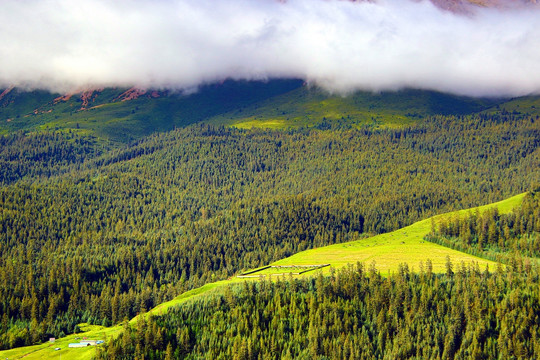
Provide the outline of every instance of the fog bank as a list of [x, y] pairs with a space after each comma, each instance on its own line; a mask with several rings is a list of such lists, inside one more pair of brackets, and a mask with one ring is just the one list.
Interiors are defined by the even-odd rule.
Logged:
[[332, 91], [345, 92], [356, 90], [391, 90], [410, 87], [477, 96], [516, 96], [540, 92], [540, 12], [537, 6], [498, 9], [477, 7], [465, 14], [446, 11], [428, 1], [402, 0], [381, 0], [369, 2], [355, 2], [335, 0], [229, 0], [225, 1], [205, 0], [76, 0], [5, 0], [0, 13], [0, 87], [14, 86], [46, 89], [64, 92], [93, 87], [122, 86], [149, 88], [194, 89], [201, 84], [231, 79], [301, 78]]

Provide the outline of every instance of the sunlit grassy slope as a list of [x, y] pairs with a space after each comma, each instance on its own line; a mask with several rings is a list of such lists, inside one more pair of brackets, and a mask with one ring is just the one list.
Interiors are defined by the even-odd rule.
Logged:
[[385, 127], [396, 127], [411, 124], [427, 116], [440, 114], [447, 115], [451, 114], [456, 115], [470, 114], [481, 111], [499, 102], [493, 100], [477, 99], [455, 96], [431, 91], [415, 90], [404, 90], [396, 92], [373, 93], [369, 92], [358, 92], [346, 95], [330, 94], [319, 89], [303, 86], [287, 93], [254, 104], [248, 107], [233, 110], [206, 120], [211, 123], [244, 128], [250, 128], [254, 127], [275, 129], [308, 126], [317, 126], [324, 127], [336, 124], [350, 126], [373, 125]]
[[226, 81], [218, 84], [206, 85], [191, 93], [165, 92], [150, 92], [133, 100], [125, 101], [122, 95], [127, 89], [110, 88], [98, 90], [90, 94], [87, 103], [83, 102], [81, 93], [62, 98], [62, 94], [53, 94], [43, 91], [24, 92], [16, 89], [6, 92], [0, 89], [0, 134], [19, 130], [32, 131], [47, 129], [70, 130], [115, 143], [125, 143], [159, 131], [164, 131], [198, 122], [235, 109], [240, 109], [290, 91], [302, 85], [300, 80], [284, 80], [266, 81]]
[[[55, 343], [49, 343], [12, 349], [13, 350], [0, 351], [0, 359], [62, 359], [86, 360], [92, 358], [96, 350], [94, 346], [90, 346], [82, 348], [68, 348], [68, 343], [76, 343], [80, 341], [85, 337], [92, 340], [108, 340], [118, 335], [122, 328], [121, 326], [105, 327], [94, 325], [80, 324], [82, 333], [70, 335], [60, 339], [56, 339]], [[60, 350], [55, 350], [55, 348], [60, 348]]]
[[[20, 359], [24, 358], [29, 360], [46, 359], [84, 360], [92, 358], [96, 350], [96, 346], [90, 346], [82, 348], [68, 348], [69, 343], [77, 343], [83, 338], [95, 340], [102, 340], [106, 341], [115, 337], [122, 331], [123, 325], [119, 325], [108, 327], [94, 325], [80, 324], [81, 333], [70, 335], [57, 340], [53, 343], [46, 343], [38, 345], [17, 348], [9, 350], [0, 351], [0, 359]], [[178, 296], [172, 300], [159, 305], [147, 312], [145, 316], [150, 314], [157, 315], [165, 313], [171, 307], [196, 298], [201, 295], [208, 294], [215, 289], [227, 284], [243, 281], [234, 277], [233, 279], [207, 284], [203, 286], [186, 292]], [[129, 321], [130, 324], [135, 324], [137, 320], [138, 316]], [[55, 350], [55, 348], [60, 348], [60, 350]]]
[[81, 94], [65, 97], [43, 91], [22, 92], [16, 89], [6, 92], [0, 89], [0, 135], [19, 130], [32, 131], [51, 129], [76, 131], [83, 135], [90, 135], [114, 144], [130, 142], [155, 132], [164, 131], [198, 122], [204, 122], [241, 128], [265, 128], [280, 129], [315, 126], [325, 129], [334, 126], [352, 126], [373, 125], [379, 127], [397, 127], [409, 125], [431, 115], [463, 115], [481, 112], [490, 113], [515, 113], [540, 115], [540, 97], [534, 96], [505, 100], [469, 98], [431, 91], [410, 89], [393, 92], [358, 92], [347, 94], [331, 94], [315, 87], [305, 85], [299, 80], [272, 80], [267, 82], [227, 81], [219, 84], [205, 85], [193, 93], [185, 94], [170, 92], [150, 92], [130, 101], [123, 101], [122, 94], [126, 89], [113, 88], [101, 89], [92, 93], [86, 101]]
[[515, 98], [493, 106], [482, 112], [489, 114], [503, 114], [507, 113], [512, 114], [527, 114], [534, 117], [540, 116], [540, 98], [537, 96], [527, 96], [525, 97]]
[[454, 264], [477, 262], [483, 270], [488, 265], [493, 269], [496, 264], [491, 261], [473, 256], [432, 243], [428, 242], [423, 239], [431, 230], [432, 222], [438, 222], [441, 218], [456, 216], [477, 209], [481, 211], [496, 206], [501, 213], [509, 212], [523, 200], [524, 193], [500, 202], [472, 209], [459, 211], [447, 214], [440, 215], [413, 224], [404, 228], [391, 232], [356, 241], [328, 246], [304, 251], [276, 262], [271, 265], [312, 264], [330, 263], [333, 267], [337, 268], [359, 261], [368, 264], [374, 262], [378, 270], [384, 274], [396, 270], [401, 263], [407, 263], [414, 269], [418, 270], [420, 262], [425, 263], [428, 259], [432, 262], [434, 272], [445, 272], [446, 259], [447, 255]]
[[15, 89], [5, 92], [0, 88], [0, 134], [19, 130], [34, 131], [49, 129], [77, 131], [82, 135], [90, 135], [114, 144], [130, 142], [155, 132], [164, 131], [198, 122], [205, 122], [242, 128], [257, 127], [279, 129], [306, 126], [318, 126], [324, 129], [333, 126], [351, 126], [372, 125], [384, 127], [396, 127], [411, 124], [427, 116], [439, 114], [448, 115], [469, 114], [487, 110], [497, 105], [501, 106], [501, 101], [469, 98], [421, 90], [407, 90], [380, 93], [358, 92], [346, 95], [330, 94], [317, 88], [306, 86], [300, 80], [272, 80], [267, 82], [227, 81], [222, 83], [203, 86], [194, 93], [185, 94], [170, 92], [149, 92], [127, 102], [122, 96], [127, 89], [112, 88], [102, 89], [84, 95], [75, 93], [72, 97], [40, 91], [25, 92]]
[[[433, 271], [438, 272], [444, 272], [447, 254], [454, 264], [477, 262], [482, 269], [488, 264], [491, 269], [495, 269], [496, 263], [424, 241], [423, 238], [431, 229], [432, 222], [436, 222], [443, 218], [462, 216], [469, 212], [478, 210], [483, 211], [489, 208], [497, 207], [500, 213], [508, 213], [522, 202], [525, 194], [521, 194], [496, 203], [440, 215], [416, 223], [396, 231], [342, 244], [338, 244], [301, 252], [282, 260], [275, 262], [274, 265], [324, 264], [329, 263], [336, 269], [358, 261], [365, 262], [368, 266], [373, 262], [383, 274], [397, 271], [400, 263], [408, 263], [413, 270], [418, 270], [419, 263], [430, 259], [433, 264]], [[74, 359], [90, 359], [94, 352], [96, 347], [78, 348], [66, 348], [70, 342], [77, 342], [76, 338], [101, 339], [105, 340], [116, 336], [121, 330], [123, 326], [118, 325], [113, 327], [105, 328], [98, 326], [83, 326], [82, 330], [87, 332], [58, 339], [53, 345], [49, 343], [4, 351], [0, 351], [0, 359], [52, 359], [61, 358], [65, 360]], [[170, 307], [205, 296], [214, 291], [218, 291], [225, 285], [249, 280], [234, 278], [228, 280], [207, 284], [201, 287], [182, 294], [171, 301], [161, 304], [148, 312], [151, 314], [161, 314], [167, 311]], [[308, 272], [305, 276], [312, 276], [313, 272]], [[55, 351], [54, 347], [61, 347], [60, 351]], [[328, 272], [330, 268], [324, 268], [323, 272]], [[129, 322], [133, 323], [138, 319], [134, 318]]]

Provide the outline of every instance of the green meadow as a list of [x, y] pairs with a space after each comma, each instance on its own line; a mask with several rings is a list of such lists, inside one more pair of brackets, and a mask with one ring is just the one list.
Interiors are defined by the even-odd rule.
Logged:
[[[368, 265], [375, 264], [376, 268], [383, 274], [396, 271], [400, 264], [407, 263], [412, 270], [419, 270], [420, 263], [425, 264], [428, 259], [433, 263], [433, 272], [442, 272], [446, 270], [447, 255], [455, 266], [462, 263], [468, 264], [476, 261], [482, 269], [488, 266], [493, 269], [496, 263], [423, 240], [425, 236], [431, 231], [432, 223], [446, 217], [463, 216], [468, 212], [477, 210], [481, 211], [496, 206], [501, 214], [511, 211], [522, 201], [525, 194], [521, 194], [500, 202], [471, 209], [458, 211], [433, 217], [392, 232], [378, 235], [365, 239], [303, 251], [285, 259], [276, 262], [271, 265], [284, 265], [321, 264], [330, 263], [332, 267], [339, 268], [358, 261], [362, 262]], [[326, 267], [325, 272], [330, 271]]]
[[203, 86], [196, 92], [187, 93], [166, 91], [149, 92], [142, 96], [127, 101], [121, 96], [129, 89], [121, 88], [109, 88], [89, 91], [84, 95], [80, 93], [66, 96], [41, 91], [25, 92], [18, 89], [13, 89], [0, 98], [0, 134], [18, 131], [42, 131], [46, 130], [65, 131], [76, 131], [81, 134], [93, 136], [104, 143], [113, 146], [118, 146], [157, 132], [167, 131], [201, 121], [235, 109], [251, 106], [255, 103], [287, 92], [300, 86], [301, 82], [297, 80], [273, 80], [266, 82], [226, 81], [220, 84]]
[[363, 126], [388, 127], [392, 128], [410, 125], [417, 122], [425, 117], [438, 114], [471, 114], [485, 109], [494, 105], [495, 101], [491, 100], [474, 99], [443, 94], [429, 91], [413, 90], [404, 90], [397, 92], [385, 92], [381, 93], [359, 92], [344, 95], [338, 94], [330, 94], [319, 89], [305, 86], [266, 100], [258, 102], [250, 106], [215, 116], [204, 122], [241, 128], [262, 128], [279, 129], [318, 126], [324, 128], [328, 126], [348, 126], [359, 127]]
[[[0, 358], [3, 359], [64, 359], [74, 359], [81, 360], [92, 359], [97, 346], [89, 346], [81, 348], [68, 348], [69, 343], [76, 343], [80, 341], [84, 338], [92, 340], [102, 340], [106, 341], [118, 335], [121, 331], [122, 327], [118, 325], [113, 327], [105, 327], [94, 325], [80, 324], [81, 333], [71, 335], [58, 339], [50, 343], [49, 342], [38, 345], [16, 348], [4, 351], [0, 351]], [[61, 350], [54, 350], [59, 347]]]
[[521, 105], [523, 109], [533, 109], [539, 99], [533, 97], [513, 100], [507, 105], [501, 100], [476, 99], [451, 95], [430, 91], [407, 89], [395, 92], [358, 92], [347, 94], [332, 94], [317, 88], [304, 85], [299, 80], [275, 80], [266, 82], [243, 82], [227, 81], [220, 85], [204, 86], [194, 93], [177, 93], [157, 92], [156, 98], [147, 94], [125, 102], [120, 96], [128, 89], [110, 88], [88, 92], [84, 102], [81, 94], [66, 96], [39, 91], [25, 92], [14, 89], [0, 99], [0, 134], [16, 131], [76, 131], [82, 135], [92, 136], [105, 143], [113, 146], [127, 143], [156, 132], [161, 132], [199, 122], [242, 128], [260, 128], [281, 129], [318, 126], [322, 128], [350, 126], [400, 127], [410, 125], [432, 115], [462, 115], [478, 113], [482, 111], [495, 112], [506, 106], [510, 112]]

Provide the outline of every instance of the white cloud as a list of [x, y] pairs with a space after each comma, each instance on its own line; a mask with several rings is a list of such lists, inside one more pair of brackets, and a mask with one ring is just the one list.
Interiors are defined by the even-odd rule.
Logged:
[[441, 10], [427, 1], [381, 0], [374, 2], [354, 2], [334, 0], [229, 0], [225, 1], [211, 0], [3, 0], [0, 15], [0, 88], [12, 85], [66, 91], [88, 87], [131, 86], [184, 89], [227, 78], [246, 79], [297, 77], [335, 91], [349, 91], [358, 89], [381, 90], [414, 87], [471, 95], [521, 95], [540, 92], [540, 11], [535, 7], [500, 10], [476, 8], [473, 14], [456, 14]]

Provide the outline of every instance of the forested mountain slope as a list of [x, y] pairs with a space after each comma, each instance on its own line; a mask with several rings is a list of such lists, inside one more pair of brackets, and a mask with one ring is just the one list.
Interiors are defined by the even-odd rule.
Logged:
[[[87, 152], [65, 158], [59, 154], [81, 135], [48, 134], [46, 139], [18, 134], [7, 136], [2, 161], [9, 163], [12, 145], [21, 153], [39, 154], [36, 167], [28, 166], [23, 158], [4, 172], [0, 196], [0, 279], [4, 285], [0, 290], [0, 305], [4, 329], [1, 341], [4, 348], [39, 342], [49, 336], [70, 333], [78, 322], [105, 324], [117, 323], [193, 287], [230, 276], [241, 269], [255, 268], [310, 248], [357, 239], [364, 233], [378, 233], [393, 230], [434, 214], [494, 201], [523, 191], [539, 177], [539, 133], [537, 119], [526, 116], [509, 114], [466, 117], [433, 117], [409, 128], [375, 130], [371, 128], [327, 131], [304, 129], [274, 132], [255, 130], [245, 131], [200, 125], [152, 136], [119, 150], [108, 152], [90, 144]], [[24, 140], [11, 141], [10, 136], [22, 136]], [[42, 169], [57, 169], [50, 174]]]
[[[474, 262], [482, 271], [489, 267], [494, 268], [496, 263], [487, 259], [481, 254], [469, 255], [439, 242], [427, 237], [433, 228], [446, 223], [458, 216], [466, 217], [467, 213], [463, 210], [435, 216], [396, 230], [351, 242], [331, 245], [307, 250], [300, 252], [271, 264], [275, 266], [286, 266], [316, 264], [327, 264], [335, 268], [340, 268], [359, 261], [371, 267], [375, 267], [381, 274], [386, 275], [396, 271], [403, 263], [409, 264], [412, 271], [416, 271], [429, 267], [434, 272], [445, 272], [449, 261], [454, 263], [468, 265]], [[523, 208], [522, 202], [526, 194], [520, 194], [502, 201], [482, 206], [468, 211], [493, 211], [506, 216], [511, 216]], [[330, 268], [324, 268], [322, 273], [328, 273]]]
[[537, 284], [539, 280], [538, 268], [522, 272], [506, 271], [482, 272], [473, 267], [457, 268], [455, 272], [439, 275], [428, 273], [410, 273], [405, 266], [395, 275], [384, 278], [360, 266], [342, 269], [328, 278], [319, 277], [294, 280], [246, 282], [171, 309], [167, 314], [147, 321], [139, 320], [135, 326], [126, 328], [117, 340], [108, 343], [105, 350], [98, 349], [98, 359], [130, 359], [140, 357], [162, 359], [193, 359], [204, 357], [215, 359], [375, 359], [386, 358], [399, 359], [416, 358], [420, 359], [503, 358], [537, 358], [540, 353], [539, 327], [540, 295]]
[[452, 248], [495, 260], [508, 262], [514, 256], [524, 256], [530, 258], [540, 258], [540, 187], [527, 194], [521, 207], [512, 213], [502, 215], [496, 208], [482, 213], [477, 211], [457, 217], [447, 219], [436, 225], [428, 237], [430, 241]]
[[[120, 336], [98, 352], [98, 359], [112, 358], [125, 359], [134, 357], [177, 358], [193, 359], [203, 356], [236, 359], [317, 359], [442, 358], [449, 359], [472, 358], [537, 358], [540, 353], [540, 320], [537, 314], [540, 310], [540, 268], [515, 254], [506, 270], [500, 265], [490, 271], [471, 263], [447, 263], [444, 274], [435, 275], [430, 265], [412, 273], [408, 265], [400, 264], [397, 271], [383, 278], [373, 267], [358, 263], [355, 268], [350, 264], [328, 275], [295, 279], [289, 276], [273, 282], [265, 280], [235, 284], [179, 304], [164, 315], [148, 318], [140, 317], [135, 325], [126, 327]], [[477, 209], [488, 216], [500, 211], [504, 220], [489, 226], [502, 233], [511, 221], [535, 232], [535, 219], [528, 216], [540, 208], [534, 191], [518, 198], [523, 201], [516, 208], [508, 208], [518, 197]], [[460, 214], [456, 212], [432, 218], [433, 222], [445, 226], [447, 220]], [[411, 226], [421, 226], [422, 221]]]
[[333, 94], [295, 79], [262, 81], [237, 81], [229, 80], [216, 84], [208, 84], [186, 92], [130, 88], [115, 88], [87, 89], [78, 93], [56, 94], [40, 91], [26, 91], [16, 88], [0, 89], [0, 135], [20, 130], [29, 131], [55, 130], [72, 131], [82, 135], [90, 136], [99, 142], [102, 148], [117, 147], [157, 132], [162, 132], [202, 121], [214, 124], [247, 128], [253, 127], [282, 129], [314, 126], [324, 129], [339, 127], [359, 127], [366, 125], [385, 127], [399, 127], [411, 125], [427, 117], [438, 115], [470, 115], [479, 113], [524, 115], [537, 116], [540, 110], [540, 99], [537, 95], [512, 99], [480, 98], [465, 97], [425, 90], [408, 89], [392, 92], [372, 92], [360, 91], [344, 94]]
[[213, 117], [207, 120], [209, 123], [230, 125], [241, 128], [259, 127], [264, 128], [282, 128], [308, 126], [316, 126], [320, 128], [343, 127], [358, 127], [364, 125], [373, 125], [385, 127], [399, 127], [417, 122], [425, 117], [436, 115], [463, 115], [476, 113], [504, 103], [503, 99], [479, 99], [452, 95], [431, 91], [407, 89], [396, 92], [383, 92], [379, 93], [363, 92], [357, 92], [345, 95], [341, 94], [330, 94], [318, 88], [301, 87], [282, 95], [258, 102], [244, 108], [236, 109]]
[[9, 133], [19, 130], [39, 130], [50, 129], [71, 130], [84, 135], [91, 135], [99, 140], [105, 146], [118, 146], [154, 133], [171, 130], [176, 127], [185, 126], [234, 109], [239, 109], [257, 102], [285, 93], [302, 86], [302, 81], [294, 80], [273, 80], [265, 82], [227, 81], [217, 84], [209, 84], [189, 92], [145, 90], [135, 88], [129, 89], [121, 88], [87, 89], [78, 93], [62, 94], [54, 94], [43, 91], [26, 91], [22, 89], [12, 88], [0, 92], [0, 133]]
[[[77, 132], [78, 134], [91, 136], [98, 140], [102, 147], [115, 147], [141, 138], [156, 132], [162, 132], [201, 121], [239, 127], [285, 128], [307, 126], [331, 127], [371, 125], [396, 127], [414, 123], [425, 117], [437, 115], [464, 115], [487, 111], [495, 106], [504, 108], [506, 99], [480, 99], [446, 94], [433, 91], [407, 89], [402, 91], [375, 93], [361, 91], [348, 94], [331, 94], [314, 86], [308, 86], [300, 80], [284, 80], [254, 81], [238, 81], [228, 80], [221, 83], [202, 86], [192, 92], [182, 92], [116, 88], [92, 89], [70, 94], [54, 94], [43, 91], [25, 91], [15, 88], [0, 90], [0, 134], [21, 130], [28, 131], [52, 129]], [[540, 102], [537, 96], [523, 100], [533, 106]], [[514, 110], [526, 110], [526, 105], [512, 104]]]
[[[331, 263], [332, 268], [325, 268], [321, 271], [311, 272], [299, 276], [303, 278], [311, 278], [320, 274], [326, 274], [324, 278], [317, 278], [316, 286], [328, 287], [328, 282], [336, 277], [335, 269], [346, 269], [345, 274], [353, 268], [349, 267], [358, 261], [363, 263], [358, 275], [373, 278], [381, 274], [380, 269], [386, 269], [384, 277], [390, 282], [403, 277], [413, 280], [415, 286], [421, 286], [421, 293], [426, 291], [430, 294], [437, 292], [440, 296], [441, 278], [439, 274], [446, 273], [447, 281], [453, 279], [454, 273], [462, 282], [461, 286], [473, 286], [477, 283], [469, 284], [470, 278], [480, 274], [484, 274], [479, 280], [483, 282], [495, 271], [497, 276], [519, 276], [521, 281], [526, 280], [528, 284], [534, 284], [538, 276], [537, 267], [520, 257], [512, 257], [506, 272], [502, 266], [427, 242], [423, 244], [425, 251], [420, 259], [407, 251], [394, 248], [394, 255], [390, 261], [385, 256], [384, 252], [377, 248], [387, 235], [400, 237], [406, 242], [405, 246], [397, 241], [393, 241], [396, 247], [410, 248], [410, 239], [402, 233], [422, 238], [423, 234], [427, 234], [432, 224], [441, 224], [453, 218], [478, 212], [487, 214], [495, 209], [501, 214], [522, 217], [523, 209], [529, 206], [525, 198], [531, 195], [524, 193], [499, 202], [482, 206], [469, 210], [464, 210], [438, 215], [432, 218], [420, 221], [400, 230], [395, 231], [396, 235], [384, 234], [348, 243], [323, 247], [314, 255], [311, 251], [304, 252], [303, 259], [313, 264], [322, 261], [316, 257], [319, 253], [327, 253], [323, 261]], [[107, 347], [105, 356], [113, 358], [122, 357], [128, 358], [141, 357], [143, 352], [149, 357], [159, 358], [166, 357], [166, 353], [175, 357], [196, 357], [197, 352], [230, 358], [246, 352], [251, 353], [252, 358], [258, 357], [253, 352], [268, 357], [276, 354], [268, 354], [277, 344], [270, 346], [268, 341], [263, 344], [252, 343], [252, 349], [248, 351], [250, 339], [243, 339], [242, 351], [238, 347], [237, 339], [232, 340], [228, 332], [218, 345], [213, 338], [215, 327], [222, 327], [217, 323], [224, 319], [210, 318], [205, 312], [209, 301], [221, 297], [226, 300], [218, 300], [218, 304], [239, 304], [238, 291], [244, 291], [234, 285], [246, 281], [257, 281], [261, 278], [246, 278], [234, 277], [230, 279], [208, 284], [184, 293], [170, 301], [163, 303], [146, 313], [140, 315], [121, 325], [105, 328], [98, 326], [81, 325], [82, 332], [79, 337], [106, 339]], [[44, 344], [31, 346], [0, 352], [0, 356], [15, 358], [23, 356], [29, 359], [40, 359], [55, 353], [50, 344]], [[59, 355], [66, 359], [91, 358], [97, 349], [66, 349], [68, 342], [76, 342], [75, 334], [58, 340], [54, 346], [60, 347]], [[446, 349], [446, 338], [441, 338], [446, 334], [443, 332], [429, 335], [439, 339], [434, 343], [418, 342], [422, 348], [409, 347], [407, 352], [439, 353], [444, 350], [451, 359], [451, 349]], [[537, 345], [533, 342], [517, 344], [523, 338], [517, 338], [515, 333], [509, 333], [504, 340], [505, 351], [536, 351]], [[295, 326], [294, 330], [295, 336], [291, 337], [290, 328], [278, 342], [282, 349], [289, 347], [291, 342], [306, 342], [306, 330]], [[246, 326], [240, 322], [245, 318], [233, 312], [234, 318], [227, 320], [230, 330]], [[497, 351], [493, 347], [493, 339], [487, 341], [490, 347], [480, 344], [473, 353], [489, 352], [491, 357]], [[350, 298], [343, 297], [342, 290], [338, 290], [337, 296], [339, 301], [332, 306], [353, 305]], [[285, 297], [295, 297], [299, 282], [288, 284], [289, 288], [280, 290], [288, 292]], [[394, 288], [385, 288], [386, 294], [384, 298], [393, 298], [395, 303], [401, 299], [393, 293]], [[484, 301], [482, 309], [478, 309], [484, 316], [495, 309]], [[261, 336], [273, 326], [273, 320], [261, 329], [252, 329]], [[213, 352], [209, 351], [201, 341], [210, 340], [215, 343]], [[299, 263], [299, 258], [295, 255], [278, 263]], [[216, 310], [220, 317], [229, 316], [229, 307]], [[386, 348], [385, 352], [400, 353], [399, 350], [381, 343], [380, 348]], [[444, 296], [453, 296], [456, 303], [463, 301], [459, 292], [454, 294], [444, 293]], [[306, 313], [294, 312], [294, 323], [305, 321], [300, 318]], [[271, 279], [281, 281], [290, 281], [291, 277], [287, 275], [284, 277], [272, 275]], [[180, 330], [172, 333], [167, 328], [173, 322], [180, 326]], [[256, 309], [261, 310], [265, 304], [258, 303], [256, 308], [250, 307], [251, 315], [256, 317]], [[448, 311], [448, 307], [437, 306], [437, 316], [443, 318], [443, 311]], [[406, 319], [410, 326], [417, 327], [418, 317]], [[436, 262], [441, 252], [447, 254], [442, 266]], [[311, 284], [305, 291], [308, 297], [315, 295], [314, 288]], [[357, 301], [355, 306], [372, 301], [368, 296]], [[472, 336], [468, 329], [465, 334], [462, 327], [461, 333], [455, 335], [459, 338], [463, 336]], [[516, 329], [514, 318], [505, 318], [509, 325]], [[257, 291], [257, 287], [244, 286], [243, 289], [249, 289], [250, 295]], [[186, 318], [179, 323], [178, 314], [185, 312]], [[354, 327], [349, 336], [357, 336], [356, 332], [359, 327]], [[335, 334], [323, 333], [331, 342]], [[366, 254], [376, 261], [375, 263], [364, 260]], [[497, 315], [508, 310], [497, 306]], [[395, 327], [386, 337], [392, 338], [396, 333]], [[355, 357], [359, 357], [358, 351], [364, 352], [366, 348], [354, 350]], [[490, 334], [498, 333], [502, 330], [496, 326]], [[110, 342], [122, 333], [121, 341]], [[366, 277], [364, 284], [356, 284], [365, 289], [368, 282]], [[469, 355], [470, 349], [464, 349], [459, 350]], [[378, 327], [370, 329], [373, 337]], [[509, 284], [510, 287], [517, 285], [513, 279]], [[147, 322], [148, 316], [160, 316], [152, 319]], [[203, 329], [206, 325], [211, 326], [213, 330]], [[474, 330], [474, 323], [466, 327]], [[172, 344], [165, 348], [165, 340]], [[419, 260], [421, 267], [413, 266]], [[449, 325], [445, 322], [441, 322], [443, 328]], [[423, 306], [435, 306], [434, 302]], [[327, 347], [318, 351], [329, 351]], [[489, 271], [484, 264], [490, 264]], [[473, 331], [484, 332], [481, 328]], [[431, 294], [423, 300], [431, 299]], [[520, 310], [532, 304], [526, 304]], [[383, 322], [391, 321], [388, 317]], [[425, 281], [428, 279], [435, 279], [435, 281]], [[253, 306], [256, 300], [249, 303]], [[288, 356], [282, 352], [281, 356]], [[430, 349], [424, 350], [427, 345]], [[300, 350], [288, 350], [297, 351], [300, 355]]]

